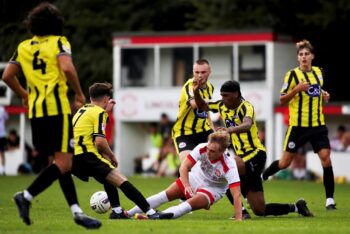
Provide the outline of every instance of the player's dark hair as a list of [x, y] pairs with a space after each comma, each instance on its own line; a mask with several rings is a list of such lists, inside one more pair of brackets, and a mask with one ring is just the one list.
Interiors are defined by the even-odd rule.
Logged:
[[49, 35], [63, 35], [64, 18], [62, 14], [56, 6], [50, 3], [46, 2], [42, 2], [31, 11], [28, 15], [25, 21], [24, 21], [28, 29], [32, 34], [40, 36]]
[[239, 97], [242, 98], [240, 87], [240, 85], [237, 81], [231, 80], [224, 82], [221, 87], [220, 90], [220, 92], [239, 92]]
[[94, 83], [94, 84], [90, 86], [89, 90], [89, 94], [91, 98], [96, 99], [101, 98], [105, 96], [113, 97], [112, 96], [113, 91], [112, 88], [112, 84], [106, 82], [104, 83]]

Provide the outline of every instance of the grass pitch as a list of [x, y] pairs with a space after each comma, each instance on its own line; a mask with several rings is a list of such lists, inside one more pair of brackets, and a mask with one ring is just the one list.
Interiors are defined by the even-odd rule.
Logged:
[[[225, 197], [217, 203], [208, 211], [204, 210], [197, 211], [175, 220], [108, 220], [108, 214], [96, 214], [89, 207], [90, 196], [95, 192], [104, 188], [92, 179], [87, 183], [74, 179], [76, 185], [80, 203], [85, 213], [101, 220], [104, 225], [98, 230], [87, 230], [75, 224], [66, 202], [57, 182], [56, 182], [47, 190], [34, 199], [30, 215], [34, 223], [30, 226], [26, 226], [18, 216], [17, 208], [12, 200], [13, 193], [27, 187], [33, 180], [35, 176], [17, 176], [15, 177], [0, 177], [0, 233], [63, 233], [67, 234], [90, 233], [101, 233], [105, 234], [112, 233], [129, 234], [140, 233], [163, 233], [168, 234], [203, 233], [250, 233], [270, 233], [286, 234], [291, 233], [295, 234], [324, 233], [350, 233], [350, 184], [336, 185], [335, 198], [338, 210], [334, 211], [326, 211], [323, 184], [310, 182], [290, 181], [269, 181], [264, 183], [266, 202], [283, 203], [293, 203], [298, 199], [302, 197], [306, 200], [310, 209], [315, 214], [314, 218], [305, 218], [295, 213], [277, 217], [257, 217], [252, 214], [253, 218], [247, 221], [237, 222], [227, 219], [232, 216], [233, 208]], [[175, 178], [147, 178], [131, 177], [130, 181], [141, 190], [146, 197], [165, 189]], [[133, 204], [119, 191], [122, 206], [126, 209], [132, 208]], [[161, 207], [160, 210], [179, 202], [175, 201]]]

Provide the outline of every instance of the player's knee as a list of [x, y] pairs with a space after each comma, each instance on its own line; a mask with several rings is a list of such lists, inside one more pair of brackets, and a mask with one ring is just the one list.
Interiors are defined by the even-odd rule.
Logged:
[[330, 157], [323, 159], [321, 159], [322, 168], [323, 167], [328, 167], [332, 166], [332, 165]]
[[55, 162], [56, 165], [59, 169], [62, 175], [63, 174], [64, 174], [70, 171], [71, 169], [71, 164], [64, 163], [60, 162]]
[[278, 165], [280, 169], [284, 169], [288, 167], [289, 166], [291, 162], [284, 160], [280, 160]]
[[114, 185], [118, 186], [118, 187], [126, 181], [127, 181], [127, 178], [120, 172], [115, 168], [116, 169], [114, 169], [107, 175], [106, 180]]
[[261, 208], [257, 208], [259, 209], [253, 209], [253, 213], [257, 216], [264, 216], [265, 212], [265, 209]]

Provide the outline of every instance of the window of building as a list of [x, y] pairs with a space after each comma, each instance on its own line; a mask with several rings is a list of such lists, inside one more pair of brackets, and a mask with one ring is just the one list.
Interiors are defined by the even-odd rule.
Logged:
[[261, 81], [266, 80], [266, 50], [265, 45], [241, 45], [238, 47], [239, 53], [239, 81]]
[[122, 60], [121, 69], [121, 87], [136, 87], [153, 86], [154, 82], [154, 49], [121, 49], [121, 62]]
[[188, 78], [192, 77], [193, 55], [193, 47], [177, 47], [173, 48], [160, 48], [160, 86], [164, 87], [181, 86], [186, 82]]
[[206, 59], [209, 61], [212, 71], [210, 78], [210, 82], [213, 83], [214, 87], [220, 87], [225, 81], [233, 79], [233, 51], [232, 46], [210, 46], [206, 47], [200, 47], [199, 52], [200, 58]]

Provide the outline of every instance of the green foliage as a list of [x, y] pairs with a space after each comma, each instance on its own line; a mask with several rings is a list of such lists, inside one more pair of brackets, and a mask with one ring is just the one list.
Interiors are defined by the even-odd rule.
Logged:
[[[59, 0], [51, 1], [59, 7], [65, 16], [66, 24], [65, 34], [71, 42], [74, 60], [85, 93], [91, 83], [97, 81], [112, 81], [112, 33], [139, 32], [180, 31], [235, 31], [249, 29], [271, 29], [281, 33], [291, 35], [298, 39], [307, 38], [313, 42], [316, 48], [321, 48], [318, 58], [322, 66], [331, 70], [334, 77], [346, 77], [347, 71], [338, 70], [335, 66], [346, 67], [345, 61], [341, 64], [327, 61], [328, 56], [333, 57], [338, 55], [328, 49], [330, 44], [342, 44], [346, 45], [349, 39], [350, 7], [350, 1], [346, 0], [197, 0], [177, 0], [173, 1], [155, 0]], [[0, 60], [8, 61], [20, 41], [29, 37], [22, 23], [28, 12], [42, 0], [1, 0], [0, 5]], [[333, 88], [335, 98], [344, 92], [335, 92], [336, 82]]]
[[193, 3], [197, 10], [195, 14], [190, 18], [194, 21], [191, 21], [187, 24], [189, 28], [197, 30], [233, 30], [251, 28], [270, 28], [274, 26], [273, 21], [267, 7], [263, 1], [255, 0], [245, 1], [247, 0], [224, 0], [220, 1], [204, 0], [192, 0]]
[[[335, 199], [338, 205], [338, 211], [327, 211], [324, 207], [325, 203], [324, 192], [322, 183], [318, 183], [295, 181], [269, 181], [264, 183], [265, 191], [265, 198], [267, 202], [275, 202], [288, 203], [295, 202], [299, 197], [304, 197], [315, 216], [314, 218], [305, 218], [297, 214], [293, 214], [277, 217], [258, 217], [253, 215], [251, 211], [252, 219], [247, 221], [237, 222], [227, 219], [232, 215], [233, 209], [226, 198], [222, 199], [208, 210], [199, 210], [175, 220], [154, 221], [146, 220], [108, 220], [108, 214], [98, 215], [89, 208], [89, 197], [96, 191], [103, 190], [103, 186], [92, 179], [88, 184], [74, 178], [81, 206], [86, 213], [101, 220], [103, 224], [100, 230], [92, 230], [88, 233], [128, 233], [132, 234], [157, 233], [163, 234], [194, 233], [251, 233], [287, 234], [334, 233], [350, 233], [349, 220], [349, 214], [350, 206], [348, 196], [350, 188], [350, 184], [336, 185]], [[14, 177], [0, 177], [0, 233], [16, 233], [20, 234], [41, 233], [74, 234], [87, 233], [87, 231], [74, 223], [70, 212], [57, 181], [48, 189], [34, 199], [30, 213], [35, 224], [28, 227], [22, 223], [18, 216], [17, 209], [11, 198], [14, 193], [28, 186], [33, 180], [34, 176], [18, 176]], [[149, 196], [166, 188], [176, 178], [147, 178], [131, 177], [130, 180], [145, 196]], [[133, 203], [125, 197], [119, 189], [122, 206], [127, 209], [132, 207]], [[170, 205], [177, 205], [179, 201], [173, 201]], [[160, 207], [161, 211], [170, 204]]]

